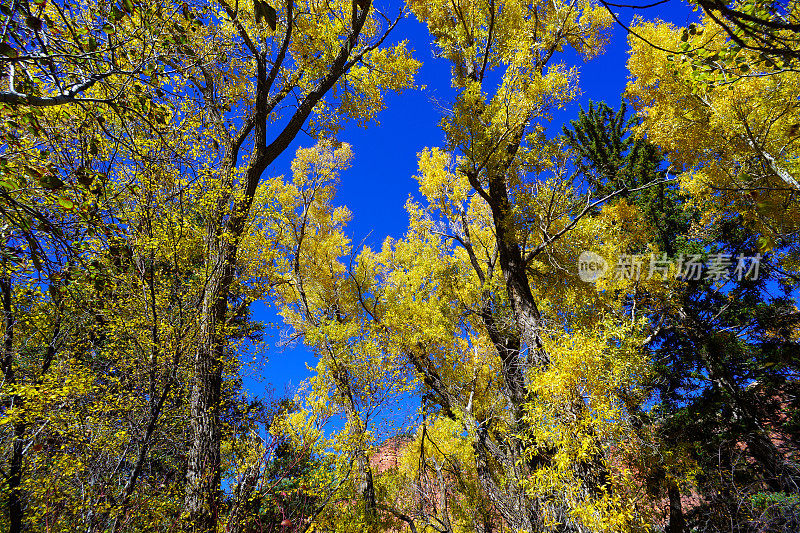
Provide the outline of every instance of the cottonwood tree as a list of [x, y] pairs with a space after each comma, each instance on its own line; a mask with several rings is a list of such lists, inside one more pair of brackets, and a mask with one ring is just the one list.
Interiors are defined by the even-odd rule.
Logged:
[[223, 1], [213, 5], [189, 5], [187, 20], [209, 18], [215, 23], [198, 27], [185, 55], [172, 65], [179, 74], [180, 92], [190, 103], [184, 124], [189, 130], [196, 128], [198, 138], [205, 139], [205, 146], [192, 154], [196, 157], [205, 150], [217, 195], [207, 218], [205, 288], [200, 307], [200, 337], [193, 363], [194, 379], [191, 398], [190, 441], [186, 482], [186, 527], [199, 532], [215, 530], [220, 498], [220, 435], [218, 407], [225, 348], [225, 326], [229, 317], [228, 297], [235, 278], [238, 249], [261, 176], [307, 125], [312, 136], [334, 132], [341, 120], [350, 118], [363, 123], [372, 118], [382, 105], [382, 92], [411, 86], [417, 66], [402, 43], [390, 48], [380, 47], [400, 17], [390, 20], [369, 2], [289, 2], [275, 7], [262, 2], [246, 6]]
[[0, 6], [0, 20], [3, 28], [0, 49], [0, 67], [3, 79], [0, 91], [0, 103], [15, 106], [48, 107], [71, 103], [100, 103], [121, 105], [131, 83], [137, 81], [150, 72], [162, 47], [163, 41], [175, 37], [169, 31], [174, 27], [163, 23], [169, 14], [162, 6], [127, 0], [119, 4], [75, 3], [69, 5], [27, 0], [13, 0]]
[[768, 2], [753, 0], [734, 2], [724, 2], [720, 0], [698, 0], [697, 4], [725, 33], [730, 40], [738, 46], [758, 53], [791, 68], [796, 68], [800, 53], [800, 16], [796, 3], [789, 0], [777, 0]]
[[[736, 51], [744, 49], [754, 54], [767, 63], [776, 71], [797, 70], [797, 61], [800, 57], [800, 20], [796, 3], [791, 0], [738, 0], [734, 1], [718, 0], [693, 0], [688, 3], [701, 10], [706, 18], [713, 22], [716, 30], [723, 36]], [[622, 8], [649, 10], [667, 3], [670, 0], [662, 0], [654, 2], [632, 3], [623, 3], [601, 0], [602, 4], [608, 9], [619, 25], [625, 28], [631, 36], [644, 42], [657, 49], [663, 49], [663, 43], [650, 40], [635, 29], [624, 24], [614, 10]], [[703, 44], [698, 47], [687, 47], [680, 50], [691, 55], [704, 50]]]
[[[633, 78], [627, 90], [642, 120], [637, 130], [663, 151], [677, 173], [681, 173], [681, 183], [708, 218], [744, 213], [746, 223], [764, 237], [764, 251], [796, 231], [797, 196], [800, 192], [797, 166], [800, 114], [797, 102], [798, 73], [794, 71], [777, 72], [755, 52], [731, 47], [725, 35], [713, 20], [707, 19], [704, 24], [681, 29], [666, 24], [642, 23], [636, 31], [664, 49], [656, 49], [637, 39], [632, 39], [629, 66]], [[691, 57], [679, 51], [697, 49], [700, 58]], [[664, 50], [679, 50], [674, 54]]]
[[[648, 365], [637, 320], [623, 319], [617, 295], [634, 289], [621, 280], [609, 281], [604, 293], [569, 276], [566, 265], [574, 263], [581, 249], [600, 247], [611, 257], [637, 248], [647, 241], [645, 229], [633, 223], [639, 212], [625, 201], [597, 210], [606, 201], [622, 194], [622, 189], [587, 200], [570, 170], [570, 158], [558, 144], [540, 135], [549, 112], [574, 96], [577, 73], [550, 61], [567, 45], [589, 56], [599, 53], [609, 19], [601, 7], [587, 3], [541, 4], [411, 4], [412, 10], [429, 25], [439, 54], [452, 60], [456, 101], [442, 122], [449, 146], [420, 153], [419, 183], [425, 202], [407, 204], [411, 227], [401, 241], [388, 240], [379, 253], [366, 249], [355, 259], [336, 258], [350, 252], [327, 243], [306, 271], [305, 296], [317, 319], [293, 312], [293, 322], [322, 347], [332, 340], [342, 346], [311, 381], [306, 413], [323, 412], [333, 401], [340, 406], [350, 400], [336, 382], [346, 376], [352, 394], [367, 412], [369, 394], [402, 382], [416, 389], [431, 414], [456, 422], [460, 429], [456, 441], [472, 450], [471, 464], [482, 497], [488, 500], [486, 512], [514, 530], [636, 529], [648, 520], [635, 504], [635, 487], [626, 487], [624, 470], [610, 467], [606, 449], [629, 431], [618, 394], [621, 389], [635, 390]], [[383, 515], [410, 524], [446, 528], [450, 513], [424, 517], [395, 506], [396, 483], [380, 481], [376, 505]], [[313, 436], [313, 427], [298, 432]], [[298, 415], [292, 425], [303, 428]]]
[[[427, 24], [438, 49], [453, 64], [453, 85], [459, 89], [454, 105], [442, 123], [447, 139], [446, 151], [432, 151], [420, 160], [421, 186], [433, 209], [439, 208], [445, 235], [461, 245], [482, 288], [483, 298], [473, 309], [500, 364], [498, 391], [510, 413], [501, 433], [489, 418], [464, 424], [473, 436], [479, 479], [503, 519], [515, 530], [542, 530], [559, 521], [564, 529], [587, 527], [592, 519], [583, 505], [602, 493], [610, 475], [597, 445], [591, 445], [591, 411], [578, 387], [546, 392], [539, 380], [563, 374], [552, 358], [562, 346], [547, 337], [546, 318], [540, 308], [548, 288], [536, 283], [537, 261], [594, 206], [591, 200], [580, 207], [557, 148], [540, 134], [550, 112], [572, 99], [576, 91], [577, 73], [558, 62], [558, 53], [570, 46], [588, 58], [601, 52], [610, 18], [600, 6], [588, 2], [524, 5], [491, 2], [475, 4], [411, 4], [416, 15]], [[550, 467], [569, 456], [567, 443], [538, 433], [536, 416], [583, 424], [589, 452], [575, 457], [572, 474]], [[451, 411], [469, 403], [461, 400], [432, 369], [438, 367], [421, 346], [412, 358], [441, 404]], [[574, 481], [573, 491], [549, 493], [547, 475]], [[484, 204], [480, 228], [471, 226], [469, 213], [462, 205]], [[536, 207], [550, 195], [551, 207], [542, 212]], [[493, 469], [501, 464], [502, 476]], [[502, 291], [495, 286], [499, 275]]]
[[[386, 408], [407, 389], [406, 379], [400, 371], [381, 364], [387, 358], [379, 342], [370, 336], [376, 326], [364, 313], [354, 279], [348, 276], [347, 256], [351, 253], [351, 246], [343, 228], [350, 217], [348, 209], [334, 206], [335, 185], [341, 172], [349, 166], [352, 152], [347, 144], [336, 145], [327, 141], [314, 147], [298, 149], [293, 166], [292, 181], [281, 185], [277, 215], [264, 219], [270, 220], [268, 233], [279, 236], [275, 262], [268, 270], [274, 273], [273, 284], [283, 317], [292, 328], [292, 336], [305, 342], [318, 357], [315, 373], [309, 384], [308, 397], [302, 399], [302, 408], [284, 421], [287, 433], [296, 439], [297, 445], [310, 446], [328, 461], [337, 481], [322, 484], [335, 487], [319, 500], [332, 502], [323, 512], [316, 512], [315, 523], [320, 527], [346, 528], [353, 531], [376, 530], [379, 526], [380, 495], [376, 493], [375, 476], [368, 456], [378, 429], [375, 425], [379, 411]], [[334, 415], [343, 415], [344, 428], [335, 429], [327, 439], [319, 431], [320, 424]], [[262, 247], [258, 240], [249, 246]]]
[[[7, 112], [23, 118], [12, 125], [36, 137], [40, 116], [80, 134], [85, 144], [76, 143], [67, 165], [52, 165], [49, 154], [39, 152], [28, 173], [41, 184], [47, 200], [62, 208], [80, 224], [84, 208], [96, 214], [89, 190], [102, 186], [102, 179], [115, 180], [133, 207], [151, 194], [148, 182], [176, 187], [167, 202], [197, 202], [196, 218], [205, 228], [203, 260], [196, 273], [202, 290], [195, 305], [199, 339], [192, 365], [190, 431], [185, 493], [188, 529], [213, 531], [220, 511], [220, 403], [231, 329], [254, 296], [236, 297], [237, 251], [261, 175], [304, 127], [313, 136], [334, 133], [342, 120], [352, 119], [364, 124], [381, 108], [383, 91], [411, 86], [417, 66], [402, 43], [390, 48], [380, 48], [399, 18], [389, 19], [369, 3], [288, 3], [279, 6], [197, 2], [149, 5], [74, 6], [68, 9], [52, 4], [17, 3], [5, 12], [9, 43], [3, 49], [8, 72], [15, 72], [6, 91]], [[16, 212], [41, 211], [39, 199], [17, 197]], [[3, 191], [26, 192], [26, 186], [13, 177]], [[125, 221], [127, 229], [147, 227], [147, 216]], [[20, 149], [4, 179], [24, 163]], [[88, 196], [78, 204], [73, 196], [82, 186]], [[51, 115], [31, 110], [38, 106]], [[21, 138], [17, 130], [9, 139]]]
[[[15, 378], [3, 384], [4, 413], [3, 444], [13, 449], [8, 463], [18, 463], [17, 479], [9, 478], [8, 520], [10, 530], [39, 522], [67, 528], [83, 523], [90, 527], [115, 527], [121, 515], [135, 523], [166, 511], [165, 501], [143, 505], [154, 487], [174, 487], [169, 478], [182, 471], [180, 446], [174, 446], [175, 422], [184, 418], [179, 403], [181, 384], [185, 384], [186, 370], [180, 355], [188, 346], [194, 320], [186, 320], [195, 306], [189, 282], [183, 278], [189, 265], [172, 270], [169, 256], [176, 260], [193, 245], [189, 237], [169, 248], [164, 240], [158, 247], [135, 245], [148, 239], [144, 230], [134, 242], [116, 239], [116, 253], [105, 247], [106, 241], [88, 237], [72, 244], [81, 251], [79, 259], [73, 256], [57, 271], [38, 270], [29, 262], [16, 261], [4, 272], [14, 284], [7, 287], [7, 317], [13, 325], [13, 336], [8, 335], [5, 358], [7, 373]], [[173, 276], [163, 274], [171, 269]]]

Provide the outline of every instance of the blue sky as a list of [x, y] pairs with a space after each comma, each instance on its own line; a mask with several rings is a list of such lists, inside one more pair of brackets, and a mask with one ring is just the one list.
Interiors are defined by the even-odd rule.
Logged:
[[[406, 230], [408, 220], [403, 206], [410, 195], [417, 196], [417, 183], [413, 177], [417, 170], [417, 154], [425, 148], [443, 145], [443, 134], [437, 125], [442, 114], [433, 99], [447, 104], [453, 94], [450, 84], [450, 66], [446, 59], [433, 58], [426, 28], [412, 16], [401, 20], [394, 32], [393, 41], [407, 40], [422, 64], [417, 81], [424, 89], [389, 95], [386, 100], [387, 108], [377, 116], [380, 124], [371, 124], [366, 130], [349, 123], [338, 139], [352, 144], [355, 157], [351, 168], [342, 175], [338, 193], [338, 203], [347, 206], [354, 215], [348, 227], [351, 240], [355, 243], [363, 242], [377, 249], [387, 236], [401, 238]], [[590, 100], [604, 101], [616, 109], [627, 81], [627, 36], [624, 29], [615, 25], [611, 42], [603, 55], [586, 63], [575, 55], [568, 56], [580, 69], [580, 86], [582, 94], [578, 99], [555, 115], [550, 131], [554, 134], [560, 132], [562, 124], [576, 118], [580, 105], [586, 106]], [[251, 395], [259, 396], [271, 387], [278, 394], [294, 389], [308, 374], [305, 363], [314, 364], [314, 357], [300, 345], [287, 350], [276, 347], [279, 334], [277, 329], [270, 329], [265, 336], [267, 362], [264, 366], [245, 373], [245, 386]], [[696, 20], [696, 14], [676, 0], [671, 0], [668, 4], [638, 12], [648, 19], [659, 18], [684, 26]], [[293, 146], [267, 172], [273, 175], [287, 172], [289, 162], [297, 146], [307, 146], [313, 142], [307, 138], [298, 138]], [[255, 319], [273, 323], [279, 320], [262, 302], [253, 305]], [[618, 9], [621, 20], [628, 25], [635, 12], [629, 9]]]

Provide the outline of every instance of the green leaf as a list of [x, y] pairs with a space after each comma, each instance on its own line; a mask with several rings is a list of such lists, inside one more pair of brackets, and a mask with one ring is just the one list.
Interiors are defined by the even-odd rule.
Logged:
[[66, 197], [60, 196], [56, 198], [56, 203], [60, 206], [64, 208], [64, 209], [71, 210], [75, 208], [75, 205], [73, 201]]

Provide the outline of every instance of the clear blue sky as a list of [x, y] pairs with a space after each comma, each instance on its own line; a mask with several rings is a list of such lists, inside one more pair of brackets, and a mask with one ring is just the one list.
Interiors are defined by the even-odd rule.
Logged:
[[[347, 206], [354, 215], [349, 227], [350, 238], [356, 244], [365, 239], [367, 245], [377, 249], [388, 235], [398, 239], [405, 233], [408, 220], [403, 206], [409, 195], [417, 196], [417, 183], [413, 177], [417, 170], [417, 154], [425, 148], [443, 145], [443, 135], [437, 124], [441, 115], [433, 99], [446, 103], [452, 100], [453, 91], [450, 87], [450, 67], [447, 59], [433, 59], [427, 29], [412, 16], [400, 22], [394, 32], [393, 41], [408, 40], [417, 57], [423, 64], [417, 81], [427, 89], [388, 95], [387, 108], [378, 117], [380, 125], [372, 124], [365, 130], [350, 124], [341, 133], [340, 140], [351, 144], [355, 155], [352, 167], [342, 175], [338, 195], [338, 203]], [[550, 132], [559, 133], [563, 124], [576, 117], [580, 105], [586, 106], [590, 100], [604, 101], [616, 109], [627, 81], [627, 36], [624, 29], [615, 25], [611, 42], [603, 55], [587, 63], [572, 55], [572, 60], [580, 69], [581, 97], [555, 116]], [[251, 395], [262, 395], [270, 386], [278, 394], [295, 387], [309, 375], [304, 363], [314, 364], [314, 357], [303, 346], [282, 350], [274, 346], [279, 337], [277, 330], [271, 329], [265, 336], [268, 363], [257, 369], [258, 376], [246, 373], [244, 383]], [[659, 18], [684, 26], [697, 19], [698, 15], [676, 0], [672, 0], [665, 5], [637, 12], [649, 19]], [[307, 138], [298, 138], [293, 146], [267, 172], [272, 175], [288, 173], [288, 164], [297, 146], [308, 146], [313, 142]], [[253, 305], [255, 319], [271, 322], [279, 320], [262, 302]], [[623, 23], [630, 23], [635, 12], [629, 9], [616, 9]]]

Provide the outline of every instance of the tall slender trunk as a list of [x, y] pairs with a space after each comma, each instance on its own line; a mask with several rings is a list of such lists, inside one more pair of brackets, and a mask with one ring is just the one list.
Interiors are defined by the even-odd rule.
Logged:
[[226, 533], [244, 533], [255, 530], [252, 521], [252, 513], [254, 505], [259, 505], [258, 499], [254, 503], [252, 496], [256, 489], [258, 483], [261, 478], [261, 470], [263, 466], [259, 460], [248, 465], [241, 477], [234, 490], [232, 504], [228, 516], [226, 527]]
[[[526, 494], [520, 483], [548, 461], [548, 453], [525, 445], [523, 438], [530, 433], [523, 405], [529, 400], [528, 371], [534, 369], [546, 369], [551, 363], [541, 335], [542, 319], [529, 282], [522, 247], [516, 234], [506, 176], [506, 168], [497, 168], [488, 176], [488, 191], [483, 189], [475, 175], [469, 176], [472, 186], [482, 194], [491, 209], [496, 237], [498, 262], [506, 285], [506, 290], [514, 316], [516, 331], [509, 332], [496, 327], [496, 320], [491, 309], [486, 309], [482, 315], [487, 331], [501, 358], [504, 394], [512, 409], [514, 434], [505, 441], [504, 446], [509, 465], [505, 470], [509, 478], [506, 489], [508, 496], [499, 508], [505, 519], [516, 529], [539, 531], [545, 529], [542, 520], [542, 507], [552, 505]], [[575, 474], [582, 484], [581, 492], [589, 498], [607, 478], [607, 472], [601, 457], [595, 457], [575, 466]], [[563, 416], [583, 417], [582, 401], [578, 406], [574, 402], [563, 405]], [[484, 436], [475, 447], [477, 455], [488, 455], [488, 436]], [[507, 165], [511, 164], [518, 148], [522, 135], [508, 148]], [[567, 513], [558, 531], [574, 531], [571, 518]], [[484, 482], [484, 490], [490, 487]]]
[[221, 504], [220, 474], [220, 452], [221, 434], [219, 414], [221, 394], [223, 357], [224, 353], [224, 333], [222, 329], [225, 323], [228, 307], [228, 294], [232, 278], [234, 257], [226, 247], [211, 255], [211, 264], [220, 266], [212, 270], [201, 309], [200, 340], [193, 362], [193, 378], [191, 396], [190, 434], [191, 438], [188, 456], [185, 503], [189, 530], [201, 533], [215, 532]]
[[668, 533], [684, 533], [685, 529], [685, 521], [682, 509], [681, 497], [679, 489], [675, 481], [671, 481], [668, 487], [669, 511], [669, 524], [667, 529]]
[[[315, 106], [351, 67], [356, 61], [352, 57], [371, 6], [371, 0], [367, 0], [353, 19], [351, 31], [332, 62], [329, 70], [319, 81], [316, 87], [307, 93], [281, 131], [267, 145], [267, 118], [275, 107], [290, 91], [284, 88], [271, 97], [270, 92], [283, 66], [283, 61], [292, 38], [293, 0], [287, 0], [287, 29], [278, 54], [268, 67], [266, 58], [240, 24], [237, 29], [246, 48], [251, 51], [256, 68], [255, 87], [255, 106], [236, 134], [231, 135], [222, 116], [217, 117], [220, 136], [229, 139], [221, 170], [225, 182], [207, 233], [209, 252], [207, 257], [208, 281], [200, 311], [200, 340], [193, 363], [194, 378], [192, 383], [189, 446], [186, 480], [185, 512], [187, 519], [185, 530], [200, 533], [215, 533], [220, 509], [220, 454], [221, 436], [219, 414], [222, 379], [222, 365], [226, 344], [225, 326], [228, 312], [228, 300], [233, 282], [239, 244], [261, 176], [268, 166], [287, 149], [307, 120]], [[252, 133], [252, 150], [241, 182], [235, 183], [234, 176], [242, 144]], [[205, 80], [198, 85], [206, 87], [205, 97], [212, 106], [216, 105], [213, 88]], [[232, 20], [237, 18], [236, 10], [224, 1], [220, 3]], [[234, 186], [240, 187], [243, 194], [238, 199], [234, 194]]]
[[[189, 447], [187, 461], [184, 530], [199, 533], [216, 533], [218, 519], [221, 512], [221, 439], [220, 408], [223, 362], [227, 339], [225, 328], [228, 317], [228, 301], [234, 278], [239, 243], [261, 175], [268, 165], [276, 156], [269, 158], [266, 147], [266, 118], [263, 112], [267, 104], [266, 66], [260, 58], [257, 62], [257, 77], [256, 108], [252, 128], [246, 124], [237, 136], [230, 139], [222, 166], [222, 191], [208, 225], [206, 238], [208, 249], [206, 260], [208, 279], [201, 304], [199, 341], [193, 362], [193, 376], [190, 404]], [[234, 173], [241, 143], [252, 131], [253, 151], [245, 173], [245, 184], [243, 198], [234, 201]]]
[[[23, 513], [23, 495], [21, 486], [23, 470], [23, 462], [25, 425], [22, 421], [14, 424], [12, 452], [7, 479], [8, 486], [7, 509], [9, 525], [9, 533], [18, 533], [22, 531]], [[3, 350], [2, 365], [5, 387], [13, 387], [16, 383], [15, 379], [13, 349], [14, 319], [12, 304], [11, 281], [9, 277], [3, 276], [0, 280], [0, 298], [2, 298], [3, 316]], [[11, 394], [11, 403], [13, 408], [19, 408], [21, 400], [19, 396]]]

